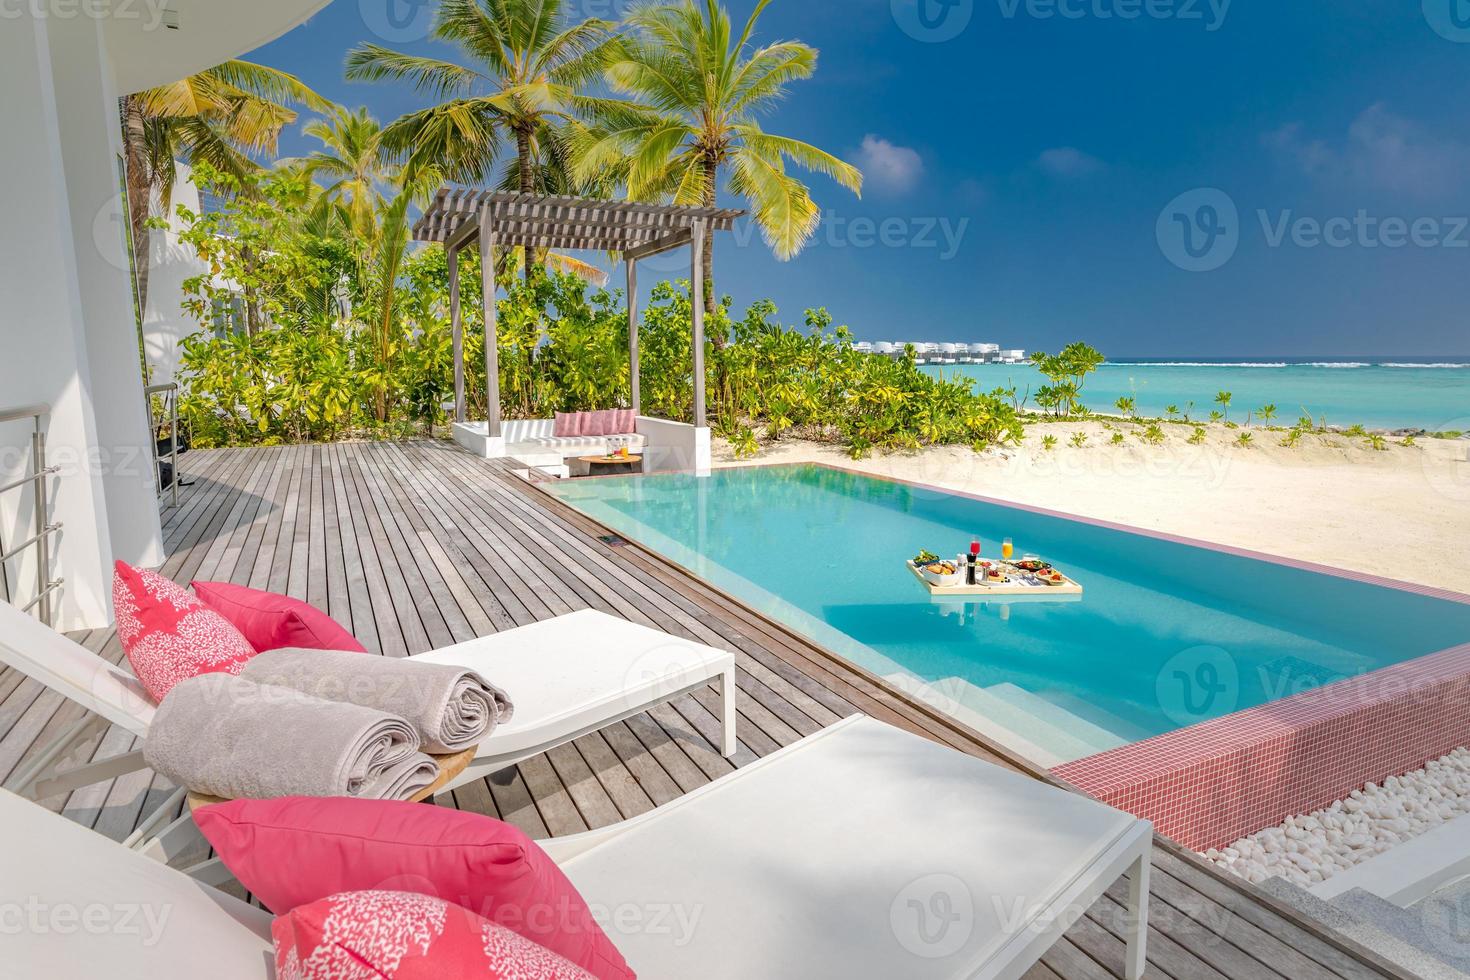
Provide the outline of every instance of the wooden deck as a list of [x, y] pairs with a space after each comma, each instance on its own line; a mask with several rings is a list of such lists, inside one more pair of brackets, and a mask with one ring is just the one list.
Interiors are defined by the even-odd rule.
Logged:
[[[846, 662], [804, 641], [667, 562], [621, 540], [496, 463], [481, 461], [436, 442], [195, 451], [182, 459], [184, 477], [194, 482], [164, 515], [168, 559], [163, 571], [178, 581], [225, 580], [305, 598], [345, 624], [370, 648], [389, 656], [408, 655], [590, 606], [737, 653], [741, 751], [730, 761], [716, 752], [718, 695], [711, 689], [630, 719], [436, 800], [440, 803], [499, 817], [538, 837], [565, 835], [613, 823], [657, 806], [854, 712], [864, 712], [972, 754], [1026, 769], [974, 732], [913, 702]], [[1150, 977], [1303, 980], [1409, 976], [1239, 881], [1224, 876], [1162, 840], [1155, 849], [1150, 947]], [[1027, 975], [1038, 980], [1121, 976], [1124, 886], [1120, 882]], [[0, 780], [81, 712], [33, 682], [8, 671], [0, 674]], [[144, 772], [44, 802], [107, 836], [121, 839], [167, 795], [168, 785]], [[132, 748], [132, 737], [113, 728], [87, 749], [100, 759]], [[117, 663], [120, 649], [111, 630], [79, 634], [85, 646]]]

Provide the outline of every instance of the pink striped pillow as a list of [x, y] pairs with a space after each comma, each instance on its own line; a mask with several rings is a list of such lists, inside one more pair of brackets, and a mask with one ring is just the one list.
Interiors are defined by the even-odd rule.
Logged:
[[585, 420], [584, 413], [559, 413], [555, 413], [554, 436], [559, 438], [564, 437], [576, 437], [591, 434], [584, 431]]

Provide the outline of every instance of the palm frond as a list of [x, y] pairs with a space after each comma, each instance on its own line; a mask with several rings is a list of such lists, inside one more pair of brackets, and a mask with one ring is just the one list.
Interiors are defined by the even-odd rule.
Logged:
[[441, 97], [466, 94], [486, 79], [479, 72], [448, 61], [398, 52], [376, 44], [365, 44], [348, 53], [345, 76], [351, 81], [367, 81], [400, 80], [409, 82], [417, 89]]

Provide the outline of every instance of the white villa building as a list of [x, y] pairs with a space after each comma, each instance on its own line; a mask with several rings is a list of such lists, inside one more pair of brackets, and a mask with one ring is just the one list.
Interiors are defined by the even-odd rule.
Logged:
[[901, 358], [909, 346], [915, 350], [917, 364], [978, 364], [987, 363], [1022, 364], [1027, 362], [1027, 352], [1022, 349], [1002, 349], [999, 345], [991, 343], [924, 342], [920, 341], [894, 342], [888, 341], [854, 343], [855, 350], [895, 358]]
[[[44, 481], [49, 502], [44, 523], [62, 525], [46, 535], [61, 586], [54, 591], [54, 624], [65, 630], [108, 625], [112, 559], [148, 566], [161, 563], [163, 549], [133, 298], [122, 180], [119, 96], [176, 80], [256, 48], [300, 23], [325, 4], [325, 0], [148, 0], [129, 3], [88, 3], [13, 4], [0, 27], [0, 125], [7, 137], [0, 165], [0, 345], [0, 487], [28, 478], [35, 409], [55, 474], [0, 494], [0, 552], [13, 549], [30, 537], [35, 485]], [[33, 549], [7, 564], [6, 588], [12, 601], [24, 606], [40, 588]]]

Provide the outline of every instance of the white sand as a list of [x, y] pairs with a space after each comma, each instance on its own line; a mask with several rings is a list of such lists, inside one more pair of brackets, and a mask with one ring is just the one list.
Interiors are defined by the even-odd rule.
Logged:
[[[764, 446], [753, 460], [735, 460], [726, 445], [715, 444], [716, 465], [818, 461], [901, 479], [924, 483], [1470, 593], [1470, 441], [1421, 438], [1415, 446], [1405, 448], [1392, 439], [1386, 452], [1371, 449], [1361, 437], [1306, 435], [1294, 449], [1279, 445], [1285, 433], [1253, 428], [1251, 447], [1233, 444], [1241, 430], [1211, 425], [1204, 446], [1188, 445], [1192, 427], [1164, 424], [1165, 442], [1154, 447], [1139, 439], [1144, 427], [1120, 421], [1032, 424], [1021, 447], [978, 455], [966, 448], [950, 447], [850, 460], [840, 447], [787, 438]], [[1080, 449], [1069, 444], [1076, 432], [1086, 432], [1089, 441]], [[1057, 445], [1049, 451], [1041, 446], [1045, 435], [1056, 435]], [[1124, 445], [1108, 444], [1115, 431], [1124, 433]]]

